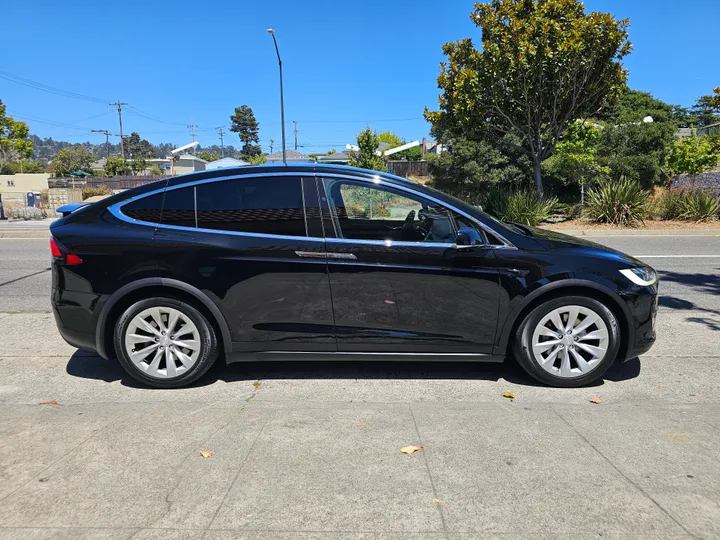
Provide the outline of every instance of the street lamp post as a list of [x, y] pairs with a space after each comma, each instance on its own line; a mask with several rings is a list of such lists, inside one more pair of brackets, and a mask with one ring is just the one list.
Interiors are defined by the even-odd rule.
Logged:
[[280, 56], [276, 38], [273, 29], [269, 28], [267, 31], [272, 37], [275, 47], [279, 65], [280, 87], [281, 122], [282, 134], [282, 149], [283, 163], [286, 164], [286, 146], [285, 133], [284, 110], [283, 84], [282, 67], [282, 61]]

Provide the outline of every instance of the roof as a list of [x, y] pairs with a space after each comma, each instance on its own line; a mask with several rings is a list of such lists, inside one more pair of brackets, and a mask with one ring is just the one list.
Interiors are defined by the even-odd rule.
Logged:
[[203, 163], [208, 163], [207, 161], [200, 158], [196, 156], [194, 156], [190, 154], [181, 154], [178, 159], [180, 160], [184, 160], [197, 161]]
[[337, 152], [320, 156], [319, 155], [317, 159], [319, 163], [328, 162], [335, 162], [342, 161], [344, 162], [349, 161], [350, 156], [348, 151], [343, 151], [341, 152]]
[[104, 156], [96, 161], [92, 163], [91, 162], [90, 168], [93, 169], [104, 169], [105, 164], [107, 160]]
[[[308, 156], [291, 149], [286, 149], [286, 159], [289, 161], [306, 161], [310, 162], [315, 161]], [[267, 162], [282, 162], [283, 158], [282, 151], [279, 151], [266, 156]]]
[[224, 168], [238, 166], [246, 166], [250, 164], [248, 162], [230, 157], [227, 157], [216, 160], [207, 163], [206, 168], [207, 169]]

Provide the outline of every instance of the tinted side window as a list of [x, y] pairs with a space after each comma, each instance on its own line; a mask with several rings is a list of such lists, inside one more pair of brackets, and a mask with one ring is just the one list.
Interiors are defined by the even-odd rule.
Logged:
[[163, 193], [157, 194], [142, 198], [124, 205], [121, 208], [122, 213], [128, 217], [142, 221], [153, 223], [160, 223], [163, 198]]
[[195, 210], [195, 187], [189, 187], [185, 188], [167, 191], [166, 190], [161, 221], [162, 225], [171, 225], [189, 227], [196, 227]]
[[197, 219], [198, 227], [209, 229], [296, 236], [307, 236], [306, 230], [301, 179], [290, 177], [262, 177], [254, 178], [219, 181], [196, 186]]

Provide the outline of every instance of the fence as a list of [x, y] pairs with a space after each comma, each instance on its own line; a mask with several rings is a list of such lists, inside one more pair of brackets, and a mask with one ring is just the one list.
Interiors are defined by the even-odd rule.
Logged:
[[410, 176], [428, 176], [428, 161], [409, 161], [399, 160], [397, 161], [388, 161], [387, 164], [389, 173], [404, 177], [406, 178]]
[[157, 176], [128, 176], [98, 177], [95, 176], [82, 179], [72, 178], [53, 178], [48, 180], [49, 187], [54, 188], [72, 188], [95, 187], [103, 185], [115, 191], [128, 189], [160, 180], [167, 177]]

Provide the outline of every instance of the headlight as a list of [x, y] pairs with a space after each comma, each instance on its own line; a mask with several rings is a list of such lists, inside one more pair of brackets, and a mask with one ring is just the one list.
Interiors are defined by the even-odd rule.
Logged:
[[620, 270], [621, 273], [633, 283], [640, 286], [650, 286], [657, 282], [657, 274], [651, 267], [634, 267], [632, 268]]

